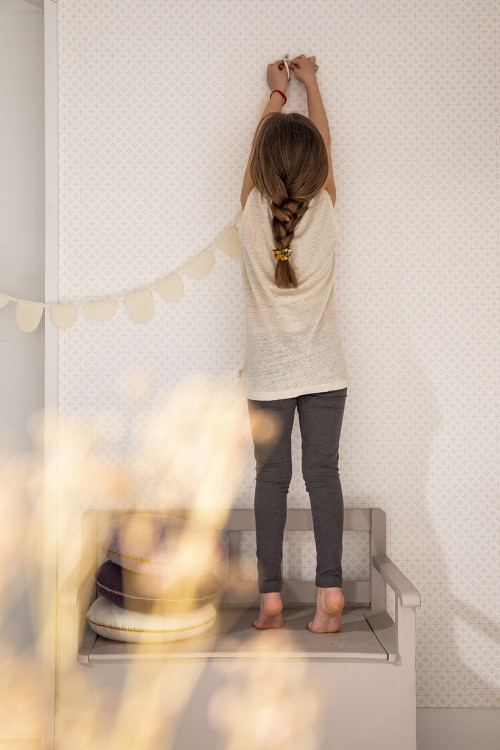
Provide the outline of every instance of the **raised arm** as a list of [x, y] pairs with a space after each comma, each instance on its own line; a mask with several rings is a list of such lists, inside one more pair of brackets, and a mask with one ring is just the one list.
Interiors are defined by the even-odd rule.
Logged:
[[277, 112], [281, 111], [284, 101], [281, 95], [276, 92], [270, 98], [263, 112], [259, 121], [253, 138], [251, 150], [244, 176], [240, 199], [242, 207], [243, 209], [249, 194], [254, 186], [250, 174], [250, 165], [252, 158], [256, 139], [259, 131], [263, 123], [263, 118], [270, 112]]
[[306, 89], [308, 110], [308, 116], [313, 122], [321, 133], [328, 147], [331, 145], [331, 140], [328, 121], [317, 79], [315, 77], [306, 81], [305, 85]]
[[[266, 106], [261, 116], [254, 135], [250, 154], [244, 176], [240, 199], [243, 210], [247, 199], [253, 187], [253, 183], [250, 174], [250, 165], [253, 155], [254, 148], [257, 135], [263, 123], [263, 119], [268, 113], [281, 111], [284, 101], [282, 95], [277, 93], [271, 94]], [[271, 91], [278, 89], [286, 94], [288, 79], [283, 60], [278, 60], [267, 66], [267, 82]]]
[[326, 145], [327, 150], [329, 171], [325, 187], [331, 195], [333, 204], [335, 204], [336, 193], [336, 189], [334, 180], [331, 153], [331, 140], [328, 121], [322, 98], [316, 78], [311, 78], [305, 84], [306, 88], [308, 111], [308, 116], [318, 129], [322, 135]]
[[331, 197], [333, 205], [335, 205], [336, 195], [336, 189], [334, 180], [331, 153], [331, 140], [327, 116], [323, 103], [316, 75], [318, 67], [315, 56], [307, 57], [302, 54], [290, 61], [290, 66], [294, 73], [296, 78], [303, 83], [306, 89], [308, 109], [308, 117], [316, 126], [323, 137], [327, 150], [329, 171], [325, 186]]

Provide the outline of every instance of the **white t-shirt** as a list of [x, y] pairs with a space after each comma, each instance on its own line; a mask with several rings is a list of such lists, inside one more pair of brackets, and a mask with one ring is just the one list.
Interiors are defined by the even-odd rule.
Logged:
[[329, 194], [324, 188], [310, 200], [308, 209], [299, 221], [290, 244], [292, 251], [289, 262], [294, 266], [298, 287], [281, 288], [277, 286], [274, 277], [276, 262], [274, 255], [275, 246], [271, 227], [272, 215], [269, 200], [254, 187], [248, 197], [239, 222], [238, 234], [242, 245], [241, 264], [246, 316], [245, 357], [243, 372], [243, 382], [247, 398], [257, 400], [270, 400], [293, 397], [302, 394], [341, 389], [348, 386], [349, 382], [335, 306], [334, 285], [335, 250], [339, 229], [333, 205]]

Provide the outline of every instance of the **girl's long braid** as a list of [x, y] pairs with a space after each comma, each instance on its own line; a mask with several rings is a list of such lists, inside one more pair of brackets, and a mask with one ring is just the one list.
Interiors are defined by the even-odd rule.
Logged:
[[[271, 201], [270, 206], [272, 214], [272, 230], [275, 242], [275, 249], [281, 250], [290, 246], [294, 236], [294, 232], [299, 221], [308, 209], [309, 205], [309, 200], [299, 201], [288, 197], [281, 206]], [[295, 272], [289, 260], [276, 260], [275, 281], [279, 287], [286, 288], [291, 286], [296, 287], [298, 285]]]

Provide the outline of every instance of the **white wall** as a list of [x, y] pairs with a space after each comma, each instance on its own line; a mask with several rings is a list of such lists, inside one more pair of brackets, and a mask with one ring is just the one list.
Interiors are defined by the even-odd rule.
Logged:
[[[44, 47], [43, 42], [44, 20], [42, 3], [35, 3], [24, 0], [3, 0], [0, 4], [0, 93], [1, 107], [0, 128], [0, 291], [15, 297], [44, 301], [44, 137]], [[10, 301], [0, 312], [2, 378], [0, 419], [8, 430], [9, 437], [18, 449], [29, 449], [32, 443], [26, 429], [27, 419], [34, 410], [43, 406], [44, 388], [44, 318], [33, 333], [22, 333], [15, 324], [16, 304]]]
[[[339, 228], [335, 292], [350, 381], [341, 437], [340, 468], [346, 507], [381, 506], [387, 514], [388, 554], [422, 594], [417, 616], [417, 707], [491, 708], [500, 706], [498, 579], [498, 472], [500, 403], [498, 261], [498, 25], [500, 6], [495, 0], [362, 1], [303, 0], [288, 13], [275, 3], [229, 2], [130, 0], [60, 0], [58, 4], [59, 128], [59, 301], [76, 303], [113, 298], [147, 287], [178, 270], [208, 248], [237, 212], [242, 181], [261, 101], [267, 97], [266, 64], [288, 52], [316, 54], [320, 86], [330, 124]], [[143, 368], [157, 388], [173, 385], [197, 371], [217, 379], [242, 365], [244, 316], [239, 263], [217, 251], [213, 271], [199, 280], [183, 276], [184, 297], [169, 304], [154, 294], [155, 314], [147, 325], [134, 321], [121, 301], [113, 318], [99, 324], [79, 308], [76, 323], [59, 331], [58, 408], [69, 416], [117, 409], [132, 434], [143, 418], [137, 402], [125, 403], [118, 387], [125, 370]], [[78, 560], [75, 521], [91, 500], [84, 490], [72, 505], [68, 500], [59, 513], [58, 576], [66, 577]], [[292, 435], [293, 474], [289, 495], [289, 506], [308, 507], [309, 501], [300, 470], [301, 442], [297, 418]], [[310, 579], [315, 569], [309, 542], [294, 546], [283, 565], [285, 577], [292, 567]], [[364, 555], [348, 531], [344, 536], [343, 577], [367, 569]], [[292, 76], [283, 110], [307, 112], [303, 86]], [[248, 475], [235, 501], [236, 507], [253, 507], [254, 466], [249, 462]], [[158, 507], [153, 484], [141, 488], [140, 507]], [[129, 450], [129, 432], [126, 439], [101, 448], [119, 455]], [[255, 545], [248, 533], [242, 547]]]
[[[29, 2], [25, 0], [1, 0], [0, 6], [0, 291], [15, 297], [43, 301], [45, 256], [44, 234], [45, 208], [44, 177], [44, 27], [43, 1]], [[27, 428], [30, 415], [44, 406], [44, 319], [33, 333], [22, 333], [16, 325], [16, 303], [10, 302], [0, 312], [0, 351], [1, 373], [0, 404], [0, 435], [15, 451], [32, 452], [32, 437]], [[3, 627], [4, 633], [14, 640], [19, 648], [29, 647], [33, 643], [36, 615], [36, 578], [31, 590], [32, 602], [28, 593], [24, 573], [18, 572], [9, 590], [22, 592], [8, 610]]]
[[[352, 50], [351, 66], [356, 59], [359, 67], [335, 69], [331, 50], [324, 44], [322, 54], [326, 61], [330, 55], [330, 75], [336, 86], [325, 94], [336, 151], [333, 158], [337, 176], [337, 209], [345, 235], [340, 268], [341, 310], [354, 383], [350, 421], [345, 434], [343, 460], [347, 504], [352, 505], [373, 499], [388, 512], [388, 551], [419, 588], [428, 607], [425, 619], [418, 611], [420, 664], [429, 652], [428, 633], [433, 632], [432, 648], [439, 648], [437, 623], [446, 623], [446, 597], [454, 589], [457, 603], [469, 601], [463, 612], [468, 624], [462, 634], [456, 630], [456, 650], [449, 651], [443, 643], [444, 665], [456, 676], [455, 657], [467, 658], [467, 652], [488, 649], [492, 659], [498, 639], [494, 607], [497, 599], [482, 592], [484, 570], [478, 573], [478, 560], [487, 562], [488, 542], [481, 538], [481, 530], [487, 526], [487, 516], [479, 516], [472, 531], [479, 535], [472, 550], [466, 550], [471, 528], [466, 504], [453, 505], [453, 498], [471, 492], [494, 515], [496, 506], [488, 493], [487, 475], [470, 466], [489, 468], [481, 462], [481, 440], [477, 438], [492, 397], [498, 397], [498, 376], [491, 375], [499, 354], [488, 343], [494, 317], [479, 304], [484, 278], [474, 275], [475, 266], [490, 262], [498, 280], [497, 254], [493, 244], [495, 223], [489, 170], [498, 170], [496, 142], [488, 139], [499, 98], [488, 95], [488, 77], [482, 36], [487, 18], [495, 18], [494, 2], [458, 3], [463, 11], [454, 13], [457, 3], [421, 3], [421, 17], [413, 16], [422, 38], [421, 55], [415, 57], [415, 76], [421, 75], [419, 90], [415, 92], [415, 124], [420, 127], [422, 151], [415, 162], [410, 151], [406, 168], [400, 161], [397, 175], [385, 173], [381, 189], [377, 165], [384, 165], [385, 153], [366, 173], [364, 186], [354, 183], [358, 169], [366, 169], [383, 136], [381, 129], [370, 146], [362, 126], [377, 101], [367, 125], [383, 124], [381, 113], [387, 108], [388, 75], [396, 81], [401, 72], [390, 67], [372, 80], [373, 97], [356, 114], [354, 93], [362, 94], [369, 70], [364, 67], [361, 47], [356, 51], [354, 29], [374, 48], [377, 23], [391, 17], [391, 3], [383, 5], [388, 15], [379, 14], [378, 6], [362, 3], [357, 11], [349, 11], [345, 3], [338, 4]], [[27, 299], [44, 300], [44, 187], [43, 18], [40, 1], [2, 0], [0, 7], [0, 143], [2, 168], [0, 172], [0, 291]], [[464, 372], [463, 381], [435, 380], [443, 373], [438, 370], [431, 378], [428, 369], [432, 356], [425, 347], [425, 341], [439, 344], [439, 321], [431, 317], [423, 323], [424, 337], [412, 331], [413, 340], [423, 344], [407, 361], [408, 370], [401, 369], [398, 358], [392, 362], [383, 359], [384, 350], [378, 349], [365, 360], [366, 336], [372, 337], [373, 317], [366, 312], [378, 293], [366, 281], [384, 263], [386, 271], [378, 277], [387, 280], [397, 268], [407, 272], [410, 257], [423, 272], [431, 256], [441, 263], [433, 275], [444, 283], [434, 293], [433, 299], [458, 300], [455, 312], [464, 308], [464, 292], [472, 291], [467, 282], [479, 284], [478, 302], [467, 318], [472, 327], [462, 343], [473, 347], [470, 359], [459, 347], [460, 325], [454, 328], [453, 320], [442, 329], [445, 341], [449, 333], [457, 336], [443, 352], [452, 373], [458, 372], [456, 364], [478, 364], [470, 377]], [[2, 364], [0, 405], [3, 428], [20, 448], [30, 448], [25, 426], [30, 414], [43, 404], [43, 353], [44, 317], [35, 333], [21, 333], [15, 324], [15, 305], [11, 303], [0, 312], [1, 360]], [[500, 734], [498, 709], [424, 708], [426, 691], [417, 711], [419, 750], [438, 750], [449, 743], [457, 750], [497, 748]], [[198, 253], [220, 228], [225, 216], [231, 218], [237, 202], [250, 137], [255, 123], [258, 103], [265, 94], [264, 80], [256, 68], [247, 74], [250, 88], [243, 95], [245, 139], [238, 139], [239, 116], [235, 108], [229, 120], [236, 146], [235, 162], [230, 162], [229, 180], [224, 186], [223, 207], [212, 221], [200, 222], [197, 245], [192, 244], [178, 258], [184, 262]], [[451, 450], [449, 466], [444, 466], [438, 454], [428, 459], [429, 472], [435, 459], [443, 477], [439, 504], [426, 487], [430, 478], [421, 474], [420, 456], [429, 448], [440, 446], [441, 457], [447, 447]], [[463, 571], [452, 562], [443, 580], [442, 562], [446, 560], [435, 547], [433, 558], [425, 539], [430, 538], [461, 549], [475, 584], [464, 580]], [[368, 488], [359, 490], [356, 479], [364, 474], [355, 456], [366, 455], [354, 434], [364, 434], [370, 445], [377, 434], [383, 448], [383, 463], [364, 464]], [[81, 399], [84, 379], [72, 380], [73, 361], [69, 337], [64, 346], [63, 389], [66, 407], [72, 395]], [[280, 39], [268, 36], [269, 61], [280, 55], [282, 38], [293, 39], [293, 54], [303, 47], [306, 54], [320, 54], [294, 27], [289, 27]], [[402, 445], [390, 445], [391, 434], [417, 455], [404, 461], [410, 466], [409, 483], [401, 483], [399, 495], [387, 483], [387, 476], [396, 473]], [[68, 243], [62, 247], [65, 272], [60, 292], [72, 299], [86, 293], [93, 297], [94, 288], [68, 284], [75, 260]], [[463, 447], [445, 435], [425, 431], [426, 420], [434, 420], [437, 414], [453, 430], [463, 430], [467, 436]], [[403, 237], [401, 225], [410, 231], [409, 254], [401, 255], [401, 245], [381, 240], [381, 231], [395, 225], [395, 209], [399, 222], [397, 238]], [[12, 615], [29, 643], [31, 627], [26, 599]], [[496, 688], [478, 668], [477, 681], [492, 707]], [[410, 412], [401, 411], [411, 395], [425, 394], [439, 396], [431, 411], [430, 401], [420, 398]], [[497, 421], [486, 423], [485, 441], [492, 444], [498, 437]], [[453, 259], [468, 257], [457, 277], [457, 287], [453, 290]], [[374, 313], [387, 322], [387, 295], [382, 296]], [[389, 338], [394, 334], [395, 318], [391, 318], [383, 342], [386, 351], [393, 351]], [[412, 514], [413, 489], [422, 488], [417, 516]], [[186, 302], [195, 305], [201, 290], [193, 283]], [[387, 398], [398, 391], [397, 410], [391, 418]], [[370, 147], [358, 165], [351, 164], [363, 142]], [[224, 273], [206, 299], [210, 299], [228, 282]], [[445, 66], [438, 50], [453, 51], [451, 67]], [[421, 319], [419, 306], [403, 311], [415, 322]], [[234, 70], [238, 60], [236, 49], [241, 41], [236, 34], [230, 69]], [[422, 279], [413, 287], [405, 274], [407, 289], [422, 294]], [[418, 444], [412, 438], [412, 419], [419, 419]], [[427, 22], [440, 21], [432, 41]], [[396, 274], [393, 291], [397, 303], [401, 274]], [[436, 570], [435, 589], [430, 585], [429, 564]], [[405, 391], [404, 374], [413, 374], [410, 391]], [[241, 93], [241, 77], [234, 78], [232, 89]], [[398, 201], [400, 191], [410, 199], [406, 208]], [[409, 432], [401, 431], [397, 415], [401, 413]], [[119, 293], [128, 279], [121, 278], [112, 293]], [[379, 413], [377, 408], [384, 382], [387, 386]], [[460, 80], [471, 80], [466, 89], [455, 88]], [[200, 172], [199, 192], [209, 173]], [[445, 150], [451, 147], [458, 158], [455, 162]], [[447, 519], [453, 519], [459, 524], [448, 530]], [[489, 567], [489, 579], [496, 586], [496, 576]], [[132, 34], [132, 27], [124, 21], [125, 34]], [[189, 174], [196, 175], [197, 166], [194, 159]], [[450, 697], [459, 707], [461, 698], [459, 694]], [[403, 122], [396, 107], [394, 123]], [[451, 179], [450, 164], [456, 167], [455, 180]], [[344, 104], [336, 98], [341, 85]], [[380, 64], [388, 53], [380, 48]], [[417, 240], [422, 240], [422, 256], [415, 255], [420, 247]], [[65, 178], [77, 177], [77, 172], [68, 171]], [[82, 331], [75, 330], [75, 348]], [[410, 216], [415, 216], [415, 224], [405, 224]], [[466, 706], [472, 694], [462, 694]], [[71, 220], [68, 203], [64, 220]], [[170, 257], [167, 273], [177, 259]], [[429, 255], [431, 237], [437, 241]], [[484, 623], [485, 630], [475, 629], [478, 622]], [[435, 159], [435, 170], [425, 173]], [[206, 278], [209, 286], [215, 280], [212, 275]], [[458, 134], [453, 142], [449, 128]], [[378, 418], [387, 412], [387, 423]], [[491, 207], [484, 203], [490, 193]], [[213, 204], [204, 214], [214, 213]], [[453, 218], [456, 234], [449, 227]], [[439, 118], [431, 128], [433, 115]], [[489, 163], [485, 158], [489, 143]], [[130, 282], [139, 279], [131, 273]], [[380, 465], [380, 478], [374, 469]], [[492, 490], [498, 492], [498, 479]], [[427, 149], [429, 162], [422, 155]], [[456, 48], [448, 46], [458, 39]], [[416, 378], [424, 372], [426, 380]], [[435, 673], [428, 678], [440, 680]], [[339, 31], [333, 31], [337, 42]], [[217, 76], [212, 85], [218, 87]]]
[[[221, 1], [206, 6], [197, 2], [111, 0], [104, 6], [89, 0], [59, 0], [58, 9], [60, 188], [59, 296], [62, 302], [82, 302], [124, 295], [172, 273], [206, 249], [235, 214], [260, 102], [267, 97], [266, 65], [286, 52], [315, 54], [320, 67], [318, 77], [330, 123], [340, 234], [337, 248], [336, 295], [350, 378], [340, 453], [345, 506], [380, 506], [387, 512], [389, 554], [421, 592], [423, 602], [417, 613], [417, 707], [422, 708], [494, 708], [500, 705], [497, 577], [500, 522], [497, 513], [500, 385], [498, 362], [498, 95], [497, 91], [499, 3], [494, 0], [361, 2], [304, 0], [288, 14], [277, 4]], [[196, 370], [216, 378], [241, 366], [244, 319], [238, 265], [219, 252], [213, 272], [199, 280], [186, 279], [182, 300], [167, 305], [155, 296], [156, 314], [147, 326], [131, 320], [123, 304], [106, 324], [89, 321], [82, 309], [75, 324], [59, 333], [59, 408], [65, 413], [97, 414], [105, 408], [118, 408], [133, 431], [142, 415], [121, 400], [116, 386], [125, 369], [144, 368], [156, 386], [175, 384]], [[67, 575], [77, 560], [74, 522], [89, 501], [85, 492], [79, 502], [61, 510], [59, 521], [59, 574]], [[300, 433], [296, 419], [292, 439], [294, 470], [288, 504], [306, 508], [309, 502], [300, 471]], [[286, 562], [310, 578], [315, 559], [306, 546], [291, 551]], [[344, 546], [344, 576], [362, 568], [364, 559], [347, 533]], [[307, 111], [303, 88], [292, 78], [284, 111]], [[252, 465], [236, 507], [252, 507], [254, 476]], [[156, 507], [155, 493], [144, 487], [140, 507]], [[131, 446], [115, 444], [106, 450], [127, 451]]]

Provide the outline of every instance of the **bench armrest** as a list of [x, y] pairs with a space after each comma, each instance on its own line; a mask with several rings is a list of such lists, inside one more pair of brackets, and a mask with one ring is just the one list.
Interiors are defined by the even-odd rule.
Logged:
[[60, 589], [58, 599], [60, 605], [65, 606], [76, 606], [79, 600], [80, 594], [83, 588], [88, 581], [89, 577], [95, 575], [96, 565], [95, 555], [83, 555], [74, 569]]
[[420, 594], [410, 581], [390, 559], [386, 554], [373, 556], [373, 564], [375, 568], [383, 577], [389, 586], [394, 590], [400, 601], [401, 606], [406, 607], [416, 607], [421, 605], [421, 599]]

